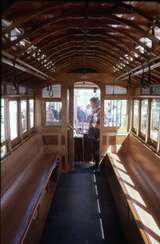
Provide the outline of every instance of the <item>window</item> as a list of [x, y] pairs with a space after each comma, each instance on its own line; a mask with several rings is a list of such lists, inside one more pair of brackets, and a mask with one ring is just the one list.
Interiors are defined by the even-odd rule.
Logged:
[[45, 125], [56, 125], [60, 124], [61, 120], [61, 115], [62, 103], [60, 102], [53, 102], [47, 101], [49, 102], [45, 102]]
[[107, 85], [105, 87], [105, 93], [110, 95], [117, 94], [127, 94], [127, 89], [123, 87], [119, 86]]
[[34, 101], [35, 100], [31, 99], [29, 101], [29, 122], [30, 128], [33, 128], [34, 126]]
[[54, 98], [61, 98], [61, 85], [57, 85], [59, 84], [55, 85], [52, 85], [48, 87], [43, 88], [42, 91], [42, 97], [47, 98], [51, 97]]
[[10, 139], [12, 140], [16, 138], [17, 138], [18, 134], [18, 115], [17, 111], [18, 113], [17, 106], [17, 101], [9, 101], [9, 114], [10, 130]]
[[5, 121], [4, 110], [5, 112], [4, 105], [4, 99], [1, 99], [1, 160], [6, 154], [6, 144], [5, 139], [6, 141], [5, 128], [5, 123], [6, 125]]
[[127, 122], [128, 118], [127, 113], [127, 100], [105, 100], [104, 103], [104, 126], [107, 127], [121, 127], [122, 130], [126, 130], [127, 128]]
[[22, 100], [21, 103], [21, 127], [22, 133], [26, 132], [27, 130], [27, 100]]
[[160, 99], [153, 99], [151, 103], [151, 116], [150, 131], [150, 139], [154, 141], [155, 142], [159, 141], [158, 140], [158, 134], [160, 127]]
[[4, 99], [1, 99], [1, 143], [5, 141], [5, 127], [4, 112]]
[[133, 127], [136, 132], [137, 132], [139, 124], [139, 100], [134, 100], [133, 107]]
[[141, 132], [143, 136], [145, 136], [147, 131], [147, 121], [148, 107], [148, 101], [149, 100], [145, 99], [141, 101]]

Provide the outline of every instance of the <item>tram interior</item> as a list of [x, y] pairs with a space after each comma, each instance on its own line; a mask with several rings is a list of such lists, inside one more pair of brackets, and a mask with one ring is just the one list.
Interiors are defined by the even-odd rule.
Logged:
[[[156, 1], [13, 1], [3, 1], [2, 6], [1, 91], [1, 244], [107, 244], [160, 244], [160, 3]], [[94, 111], [91, 101], [96, 99], [99, 113], [99, 122], [96, 128], [99, 134], [98, 140], [98, 169], [95, 170], [95, 155], [93, 139], [88, 135]]]

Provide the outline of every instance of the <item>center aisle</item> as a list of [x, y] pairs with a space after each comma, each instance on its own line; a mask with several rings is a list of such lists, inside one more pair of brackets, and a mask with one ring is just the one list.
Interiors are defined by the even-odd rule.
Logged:
[[[100, 244], [105, 243], [110, 244], [117, 243], [121, 243], [120, 241], [125, 244], [127, 242], [124, 242], [118, 221], [113, 204], [113, 200], [109, 189], [105, 183], [103, 174], [96, 176], [88, 169], [81, 170], [76, 170], [70, 173], [64, 174], [61, 175], [51, 207], [46, 224], [42, 238], [41, 243], [42, 244]], [[103, 184], [102, 188], [103, 192], [98, 193], [98, 189], [101, 189], [101, 184]], [[102, 210], [101, 207], [101, 200], [102, 202]], [[107, 209], [104, 209], [105, 204]], [[104, 195], [106, 199], [103, 198], [103, 194]], [[103, 227], [103, 221], [105, 225]], [[105, 201], [108, 199], [109, 202]]]

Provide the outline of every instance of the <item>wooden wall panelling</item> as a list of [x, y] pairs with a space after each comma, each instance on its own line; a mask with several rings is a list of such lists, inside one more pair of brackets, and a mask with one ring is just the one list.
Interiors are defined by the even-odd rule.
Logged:
[[[43, 146], [42, 140], [40, 135], [36, 134], [29, 139], [25, 142], [19, 147], [15, 150], [2, 161], [1, 166], [1, 193], [3, 193], [12, 183], [21, 172], [28, 166], [29, 162], [34, 161], [32, 160], [36, 159], [43, 151], [42, 145]], [[29, 153], [24, 156], [24, 151], [28, 151]]]
[[58, 141], [60, 141], [58, 139], [59, 135], [43, 135], [43, 141], [44, 145], [59, 145]]
[[61, 145], [65, 145], [66, 143], [66, 139], [65, 135], [61, 135]]

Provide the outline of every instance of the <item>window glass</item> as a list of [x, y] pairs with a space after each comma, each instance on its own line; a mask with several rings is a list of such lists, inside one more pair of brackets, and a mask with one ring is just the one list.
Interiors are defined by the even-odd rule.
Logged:
[[145, 137], [147, 130], [147, 121], [148, 107], [148, 101], [149, 100], [146, 99], [142, 100], [141, 105], [141, 131], [142, 135], [144, 135]]
[[6, 145], [2, 145], [4, 146], [1, 146], [1, 160], [6, 154]]
[[51, 86], [43, 88], [42, 91], [42, 97], [46, 97], [46, 98], [50, 97], [55, 98], [61, 98], [61, 85], [51, 85]]
[[134, 100], [133, 107], [133, 128], [137, 131], [139, 123], [139, 100]]
[[26, 100], [22, 100], [21, 103], [21, 125], [22, 133], [26, 132], [27, 130], [27, 101]]
[[29, 101], [29, 118], [30, 128], [33, 128], [34, 126], [34, 101], [35, 100], [31, 99]]
[[158, 140], [158, 134], [160, 123], [160, 99], [153, 99], [151, 105], [151, 114], [150, 135], [151, 140], [155, 141], [156, 143]]
[[108, 94], [112, 95], [113, 94], [127, 94], [127, 89], [123, 87], [119, 86], [110, 85], [106, 85], [105, 88], [105, 93]]
[[107, 127], [121, 127], [122, 130], [126, 130], [127, 128], [127, 122], [128, 118], [127, 113], [127, 100], [105, 100], [104, 103], [104, 126]]
[[4, 142], [5, 140], [5, 128], [4, 113], [4, 99], [1, 99], [1, 142]]
[[15, 139], [18, 135], [18, 121], [17, 106], [17, 101], [9, 101], [9, 114], [10, 130], [10, 136], [11, 140]]
[[60, 124], [61, 119], [61, 115], [62, 103], [60, 102], [51, 102], [47, 101], [49, 102], [45, 102], [45, 108], [46, 114], [45, 112], [46, 117], [45, 122], [46, 125]]

